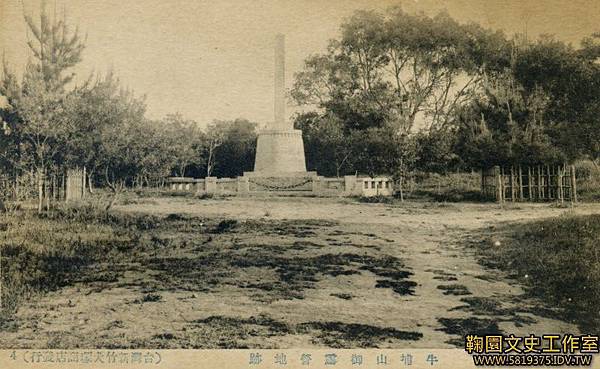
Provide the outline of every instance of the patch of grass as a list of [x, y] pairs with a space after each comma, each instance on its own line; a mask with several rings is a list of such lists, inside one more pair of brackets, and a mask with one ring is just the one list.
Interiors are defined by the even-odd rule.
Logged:
[[415, 341], [420, 339], [424, 336], [420, 332], [402, 331], [392, 328], [383, 328], [375, 326], [363, 324], [335, 322], [309, 322], [298, 325], [298, 330], [301, 332], [320, 331], [313, 340], [317, 344], [323, 345], [334, 348], [356, 348], [354, 347], [366, 348], [370, 347], [374, 348], [378, 347], [379, 342], [384, 341], [406, 340]]
[[[125, 251], [130, 249], [133, 239], [116, 231], [110, 226], [96, 222], [87, 222], [72, 220], [78, 218], [89, 219], [90, 212], [83, 209], [84, 213], [78, 212], [56, 211], [50, 214], [39, 216], [33, 213], [21, 212], [5, 216], [2, 221], [5, 226], [0, 233], [0, 246], [2, 250], [2, 298], [3, 304], [0, 316], [0, 321], [9, 319], [22, 301], [38, 293], [59, 288], [73, 283], [77, 280], [99, 281], [114, 280], [115, 276], [89, 271], [85, 268], [93, 262], [102, 263], [109, 262]], [[87, 271], [91, 274], [83, 276]]]
[[237, 220], [233, 219], [225, 219], [227, 220], [220, 221], [212, 232], [213, 233], [224, 233], [229, 231], [235, 228], [237, 224]]
[[242, 232], [258, 232], [261, 234], [283, 236], [291, 236], [301, 238], [316, 236], [315, 230], [319, 228], [326, 228], [338, 225], [338, 223], [334, 221], [315, 219], [308, 219], [304, 220], [283, 220], [279, 221], [257, 220], [247, 220], [242, 222], [238, 222], [236, 229]]
[[[100, 208], [89, 205], [61, 206], [49, 212], [40, 215], [27, 211], [22, 211], [5, 214], [0, 222], [0, 247], [2, 251], [2, 310], [0, 310], [0, 325], [9, 320], [22, 302], [38, 294], [78, 283], [104, 285], [116, 282], [125, 270], [130, 270], [137, 257], [144, 253], [153, 252], [158, 248], [171, 247], [171, 239], [159, 237], [154, 233], [162, 229], [198, 232], [196, 225], [202, 220], [192, 220], [182, 217], [162, 218], [157, 216], [131, 213], [107, 212]], [[186, 239], [178, 240], [173, 246], [184, 244]], [[109, 270], [105, 269], [107, 265], [111, 266]]]
[[361, 270], [368, 271], [376, 275], [387, 279], [377, 281], [377, 288], [390, 288], [400, 294], [413, 294], [416, 283], [407, 280], [413, 273], [401, 269], [403, 265], [399, 259], [392, 257], [378, 257], [348, 253], [340, 254], [325, 254], [307, 257], [294, 256], [288, 257], [268, 255], [257, 250], [252, 250], [235, 257], [231, 262], [233, 266], [244, 268], [256, 267], [273, 269], [277, 274], [278, 279], [270, 283], [245, 285], [246, 288], [266, 289], [273, 292], [280, 298], [303, 298], [303, 289], [313, 288], [317, 282], [325, 276], [355, 275], [360, 274]]
[[148, 293], [150, 294], [146, 294], [140, 299], [138, 299], [134, 300], [134, 303], [139, 303], [154, 302], [158, 302], [162, 300], [162, 298], [160, 295], [152, 293]]
[[400, 200], [392, 196], [389, 196], [378, 195], [374, 196], [362, 196], [356, 197], [357, 201], [364, 203], [378, 203], [391, 204], [395, 204], [400, 202]]
[[471, 295], [471, 292], [465, 287], [467, 286], [456, 284], [452, 284], [448, 285], [441, 285], [437, 287], [439, 289], [444, 291], [443, 294], [446, 295]]
[[511, 322], [518, 326], [521, 326], [525, 324], [532, 324], [537, 322], [537, 320], [529, 316], [522, 314], [527, 313], [532, 313], [540, 315], [540, 309], [537, 307], [525, 307], [520, 304], [512, 308], [506, 308], [502, 305], [507, 301], [502, 301], [497, 298], [491, 297], [476, 297], [470, 296], [459, 299], [462, 302], [467, 304], [465, 305], [458, 306], [450, 310], [458, 310], [467, 311], [479, 315], [483, 315], [493, 317], [499, 321]]
[[414, 295], [415, 293], [414, 289], [417, 285], [417, 283], [412, 281], [407, 281], [385, 280], [378, 280], [375, 287], [378, 288], [388, 288], [392, 289], [396, 293], [402, 295]]
[[480, 336], [502, 334], [502, 332], [499, 328], [497, 322], [493, 319], [471, 317], [473, 318], [439, 318], [438, 321], [442, 326], [442, 328], [436, 329], [451, 335], [456, 335], [461, 338], [452, 339], [446, 342], [448, 343], [460, 347], [464, 346], [464, 337], [467, 335], [476, 335]]
[[214, 194], [210, 193], [202, 193], [198, 195], [197, 198], [201, 200], [209, 199], [213, 199], [215, 197]]
[[479, 202], [487, 200], [480, 194], [481, 178], [480, 173], [450, 173], [443, 175], [435, 173], [416, 173], [407, 192], [406, 197], [410, 199], [428, 200], [438, 202], [460, 202], [464, 201], [475, 202]]
[[240, 325], [253, 325], [265, 327], [267, 328], [271, 335], [277, 335], [286, 334], [291, 332], [290, 327], [286, 324], [275, 320], [265, 315], [259, 315], [256, 317], [253, 316], [246, 319], [242, 319], [219, 316], [213, 316], [203, 319], [195, 321], [196, 324], [205, 324], [214, 325], [214, 324], [227, 326]]
[[329, 295], [335, 297], [345, 300], [351, 300], [354, 296], [350, 294], [342, 293], [333, 293]]
[[600, 329], [600, 254], [600, 214], [578, 216], [566, 215], [546, 220], [514, 225], [500, 231], [505, 239], [498, 247], [488, 240], [478, 243], [481, 254], [481, 262], [485, 265], [509, 271], [515, 277], [530, 287], [529, 293], [538, 297], [550, 305], [557, 306], [564, 312], [562, 319], [579, 323], [583, 330], [594, 332]]
[[[211, 316], [191, 322], [183, 331], [175, 334], [167, 332], [152, 336], [149, 341], [143, 341], [143, 347], [164, 348], [182, 347], [191, 348], [211, 348], [232, 349], [247, 348], [249, 342], [255, 341], [255, 337], [279, 337], [291, 334], [310, 334], [314, 343], [336, 348], [377, 347], [384, 343], [403, 341], [415, 341], [421, 339], [423, 335], [419, 332], [403, 331], [392, 328], [384, 328], [371, 325], [333, 321], [317, 322], [308, 322], [292, 325], [276, 320], [264, 314], [247, 318], [224, 316]], [[274, 348], [272, 343], [267, 343], [265, 348]], [[253, 342], [251, 347], [262, 347]]]
[[437, 280], [446, 281], [446, 282], [450, 281], [454, 281], [458, 280], [458, 278], [454, 276], [446, 275], [437, 275], [439, 276], [434, 276], [433, 279]]
[[437, 202], [482, 202], [487, 200], [481, 193], [479, 190], [475, 191], [471, 190], [466, 190], [450, 188], [446, 188], [438, 192], [432, 192], [417, 190], [414, 195], [425, 197]]
[[[155, 191], [154, 195], [150, 195], [152, 197], [175, 197], [192, 198], [196, 197], [195, 191], [191, 190], [187, 191], [181, 190], [160, 190], [156, 192]], [[149, 194], [146, 194], [147, 197]]]

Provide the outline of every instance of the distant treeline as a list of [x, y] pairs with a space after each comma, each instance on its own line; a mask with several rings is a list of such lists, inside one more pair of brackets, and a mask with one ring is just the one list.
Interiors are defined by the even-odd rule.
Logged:
[[[519, 35], [511, 38], [473, 24], [459, 24], [444, 13], [434, 17], [407, 14], [395, 8], [383, 14], [360, 11], [341, 25], [339, 38], [331, 41], [326, 53], [307, 57], [303, 70], [296, 74], [290, 97], [304, 109], [294, 117], [295, 127], [303, 130], [308, 168], [328, 176], [361, 173], [368, 174], [387, 173], [400, 178], [414, 170], [440, 172], [474, 169], [499, 164], [550, 164], [587, 158], [597, 162], [600, 158], [600, 46], [598, 34], [585, 38], [577, 49], [547, 36], [533, 42]], [[256, 142], [256, 124], [243, 119], [232, 121], [214, 121], [205, 128], [175, 113], [157, 121], [145, 118], [145, 99], [122, 87], [114, 73], [89, 77], [75, 86], [71, 69], [80, 62], [84, 45], [82, 39], [59, 18], [50, 20], [43, 9], [38, 19], [26, 16], [31, 56], [20, 79], [5, 61], [0, 82], [0, 117], [2, 121], [0, 171], [9, 174], [64, 172], [65, 168], [85, 167], [91, 183], [101, 185], [119, 182], [129, 185], [159, 184], [168, 176], [207, 176], [232, 177], [252, 169]]]

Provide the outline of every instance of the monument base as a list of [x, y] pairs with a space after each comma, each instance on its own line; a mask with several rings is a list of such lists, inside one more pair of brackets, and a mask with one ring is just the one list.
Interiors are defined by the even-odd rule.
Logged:
[[243, 172], [243, 177], [315, 177], [318, 175], [316, 171], [289, 172], [276, 172], [253, 171], [249, 172]]
[[290, 173], [306, 173], [306, 167], [302, 134], [301, 130], [269, 130], [261, 131], [258, 136], [254, 172], [258, 176], [273, 176], [276, 174], [286, 176]]

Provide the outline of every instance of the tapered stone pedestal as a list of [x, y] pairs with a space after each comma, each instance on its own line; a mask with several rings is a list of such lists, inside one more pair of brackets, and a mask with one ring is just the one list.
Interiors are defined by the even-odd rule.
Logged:
[[306, 167], [302, 133], [300, 130], [266, 130], [259, 133], [257, 145], [254, 172], [261, 173], [267, 175], [278, 173], [295, 172], [306, 172]]

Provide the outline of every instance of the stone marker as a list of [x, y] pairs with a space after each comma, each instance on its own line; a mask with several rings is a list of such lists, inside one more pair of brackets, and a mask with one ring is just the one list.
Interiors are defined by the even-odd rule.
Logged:
[[256, 153], [254, 172], [244, 173], [254, 176], [271, 176], [306, 173], [306, 167], [304, 149], [301, 131], [293, 129], [292, 124], [286, 120], [285, 113], [285, 56], [284, 35], [278, 34], [275, 40], [274, 105], [274, 122], [266, 129], [259, 132]]

